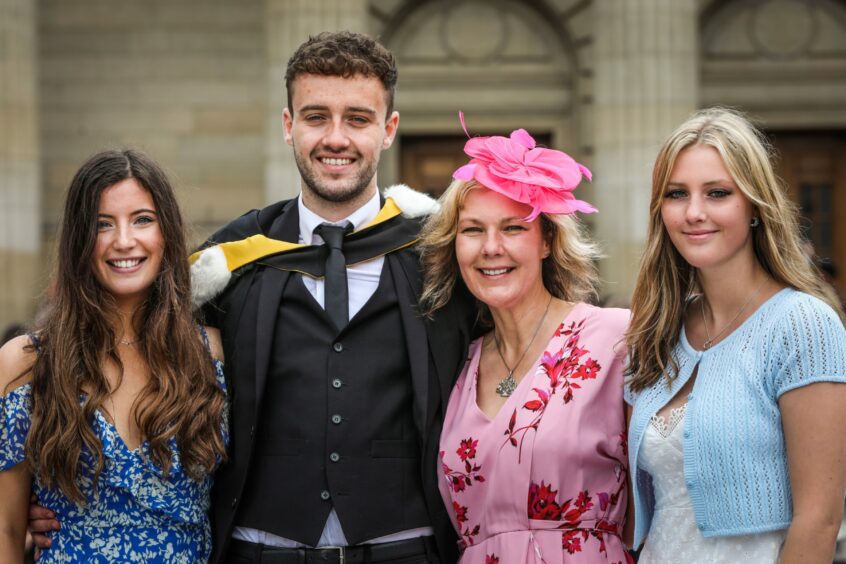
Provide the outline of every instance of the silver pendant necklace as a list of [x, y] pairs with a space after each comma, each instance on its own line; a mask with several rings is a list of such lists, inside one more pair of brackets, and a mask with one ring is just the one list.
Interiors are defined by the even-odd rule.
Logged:
[[703, 345], [703, 350], [709, 350], [725, 331], [738, 319], [741, 314], [751, 302], [759, 293], [769, 280], [769, 276], [766, 276], [763, 282], [759, 286], [749, 297], [729, 322], [712, 338], [709, 332], [704, 309], [704, 294], [700, 300], [700, 309], [703, 323], [706, 335], [706, 339]]
[[494, 330], [494, 337], [497, 351], [503, 364], [508, 372], [505, 378], [500, 380], [495, 390], [498, 395], [502, 397], [509, 397], [514, 391], [518, 384], [513, 375], [514, 370], [518, 367], [533, 343], [547, 315], [552, 299], [551, 294], [543, 315], [535, 330], [531, 339], [513, 368], [509, 367], [505, 360], [501, 350], [500, 344], [496, 330]]

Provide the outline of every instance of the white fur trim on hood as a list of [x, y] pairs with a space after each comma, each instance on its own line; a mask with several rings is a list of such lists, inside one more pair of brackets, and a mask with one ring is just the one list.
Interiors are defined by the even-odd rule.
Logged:
[[[191, 279], [193, 302], [196, 307], [200, 307], [225, 289], [231, 278], [231, 273], [228, 268], [226, 257], [220, 248], [215, 246], [205, 249], [191, 266]], [[405, 217], [410, 218], [422, 217], [436, 212], [440, 209], [440, 205], [436, 200], [425, 194], [414, 190], [406, 185], [398, 184], [384, 189], [384, 197], [393, 199]]]
[[403, 216], [409, 218], [417, 218], [436, 213], [440, 208], [439, 202], [426, 194], [417, 191], [403, 184], [398, 184], [388, 187], [383, 191], [383, 195], [387, 198], [392, 198], [402, 212]]
[[226, 287], [231, 277], [231, 273], [228, 268], [226, 258], [222, 250], [216, 246], [204, 250], [190, 268], [193, 304], [198, 307], [217, 295]]

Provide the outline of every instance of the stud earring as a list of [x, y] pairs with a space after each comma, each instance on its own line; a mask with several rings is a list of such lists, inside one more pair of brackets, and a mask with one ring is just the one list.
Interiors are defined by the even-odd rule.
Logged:
[[757, 217], [753, 217], [750, 223], [750, 227], [755, 228], [759, 226], [760, 224], [760, 219]]

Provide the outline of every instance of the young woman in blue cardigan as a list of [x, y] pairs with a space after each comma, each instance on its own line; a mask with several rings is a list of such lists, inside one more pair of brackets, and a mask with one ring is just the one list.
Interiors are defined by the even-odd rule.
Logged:
[[707, 109], [694, 114], [673, 133], [661, 148], [654, 167], [648, 238], [634, 294], [628, 343], [630, 359], [627, 399], [633, 406], [629, 431], [629, 451], [635, 509], [635, 547], [645, 540], [640, 562], [736, 562], [831, 563], [842, 513], [846, 475], [846, 342], [841, 306], [801, 248], [796, 210], [774, 174], [766, 140], [743, 116], [725, 109]]

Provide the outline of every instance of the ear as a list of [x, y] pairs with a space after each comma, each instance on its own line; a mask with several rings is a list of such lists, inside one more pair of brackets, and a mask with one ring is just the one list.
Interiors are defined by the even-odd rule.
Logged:
[[390, 117], [386, 120], [385, 129], [385, 136], [383, 140], [382, 147], [383, 150], [390, 148], [395, 138], [397, 131], [400, 117], [398, 111], [393, 111]]
[[542, 259], [548, 258], [551, 254], [551, 240], [552, 234], [550, 233], [548, 234], [544, 234], [543, 238], [542, 251]]
[[283, 111], [283, 118], [284, 138], [287, 144], [293, 145], [292, 131], [293, 123], [293, 116], [290, 110], [286, 107]]

